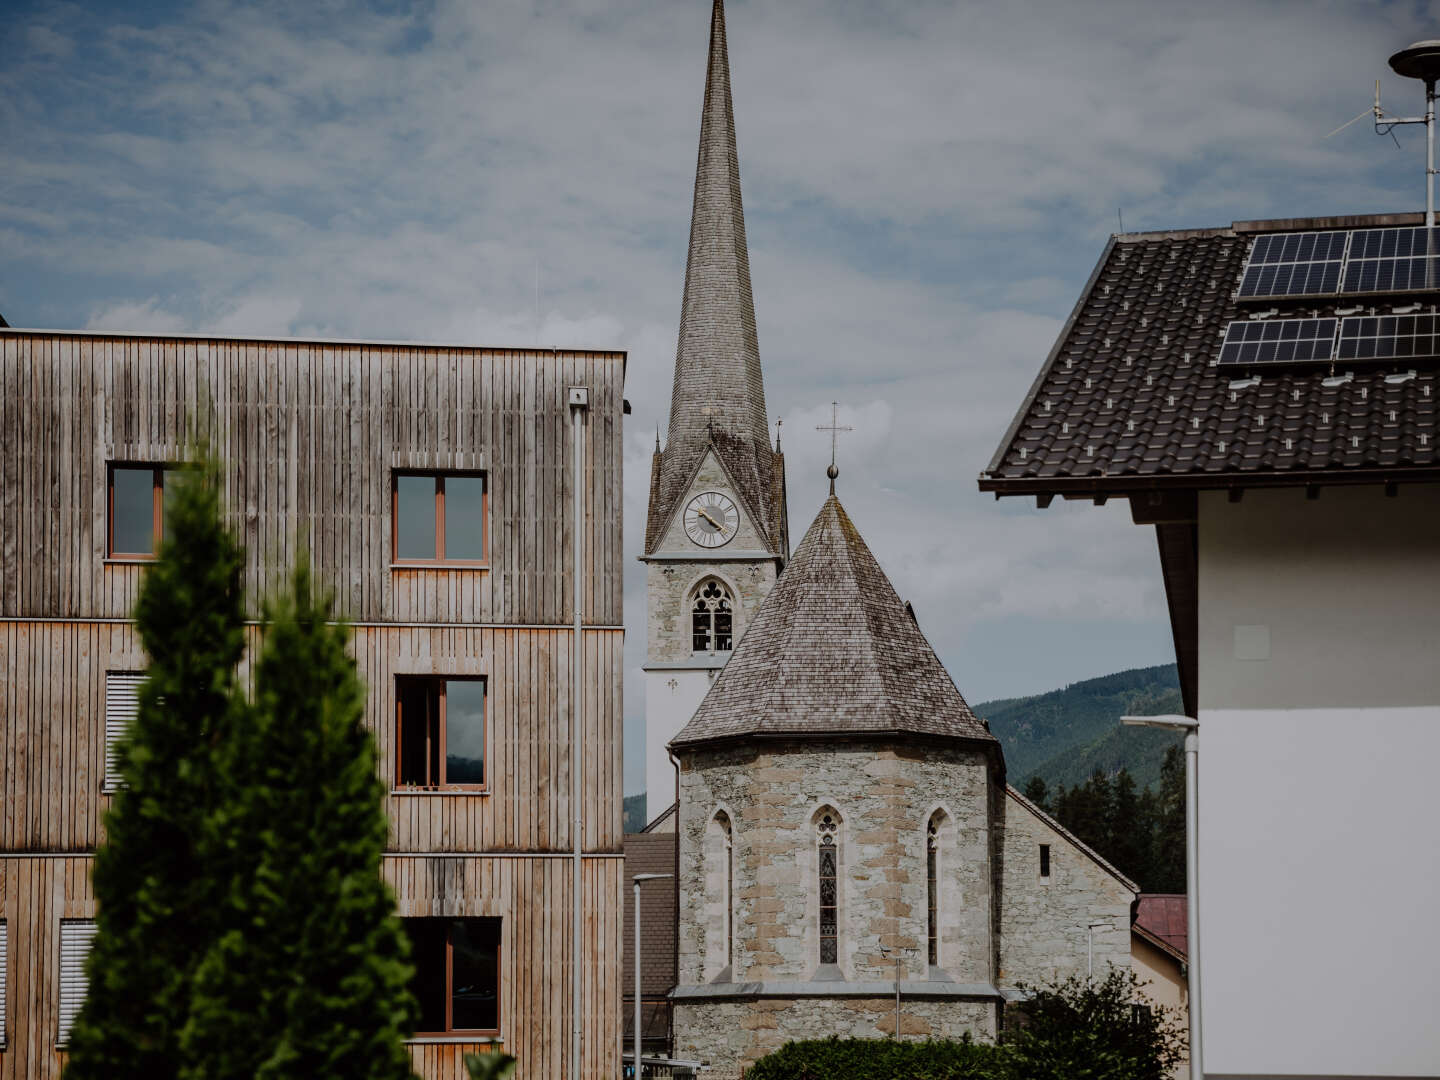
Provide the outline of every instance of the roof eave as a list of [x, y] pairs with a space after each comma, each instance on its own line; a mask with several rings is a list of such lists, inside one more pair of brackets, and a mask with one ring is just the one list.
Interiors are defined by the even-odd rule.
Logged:
[[1051, 369], [1089, 299], [1092, 291], [1116, 244], [1116, 238], [1112, 233], [1068, 317], [1058, 334], [1041, 368], [1006, 431], [987, 469], [986, 474], [994, 472], [1000, 468], [1002, 461], [1039, 394]]
[[1092, 495], [1115, 496], [1166, 489], [1197, 490], [1230, 490], [1250, 488], [1309, 487], [1388, 483], [1440, 482], [1440, 467], [1428, 465], [1331, 469], [1327, 470], [1292, 469], [1283, 471], [1174, 474], [1032, 477], [996, 477], [991, 469], [977, 478], [981, 492], [994, 492], [997, 497], [1060, 495], [1065, 497], [1082, 498]]
[[864, 741], [885, 740], [903, 740], [936, 744], [965, 746], [987, 751], [1000, 749], [1000, 743], [992, 734], [984, 737], [972, 735], [949, 735], [930, 732], [918, 732], [904, 728], [877, 728], [865, 730], [844, 730], [752, 731], [693, 738], [682, 741], [678, 738], [667, 745], [667, 749], [677, 753], [717, 748], [727, 744], [765, 742], [836, 740]]
[[1138, 897], [1141, 892], [1139, 885], [1125, 875], [1116, 867], [1101, 856], [1082, 840], [1013, 786], [1007, 783], [1005, 790], [1006, 794], [1072, 844], [1102, 869]]
[[1140, 937], [1152, 945], [1181, 963], [1187, 963], [1187, 956], [1170, 943], [1138, 923], [1132, 923], [1131, 928], [1132, 933]]

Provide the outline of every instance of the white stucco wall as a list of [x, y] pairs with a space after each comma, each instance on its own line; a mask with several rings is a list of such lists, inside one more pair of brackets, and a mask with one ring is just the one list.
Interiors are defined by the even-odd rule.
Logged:
[[665, 747], [693, 715], [719, 672], [719, 667], [704, 669], [688, 669], [664, 668], [645, 671], [646, 731], [645, 750], [647, 817], [652, 820], [676, 800], [676, 775]]
[[1390, 499], [1378, 488], [1325, 489], [1316, 501], [1297, 491], [1249, 491], [1237, 505], [1220, 494], [1201, 496], [1199, 532], [1199, 665], [1201, 842], [1200, 907], [1204, 1066], [1211, 1077], [1440, 1077], [1440, 846], [1435, 839], [1434, 771], [1440, 759], [1440, 486], [1404, 486]]

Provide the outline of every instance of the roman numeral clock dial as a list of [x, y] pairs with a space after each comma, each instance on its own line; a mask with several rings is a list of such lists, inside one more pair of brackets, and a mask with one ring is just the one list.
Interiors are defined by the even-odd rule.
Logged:
[[738, 530], [739, 516], [738, 509], [732, 500], [719, 492], [703, 492], [692, 499], [687, 505], [684, 512], [684, 525], [686, 533], [695, 544], [707, 548], [717, 548], [729, 542]]

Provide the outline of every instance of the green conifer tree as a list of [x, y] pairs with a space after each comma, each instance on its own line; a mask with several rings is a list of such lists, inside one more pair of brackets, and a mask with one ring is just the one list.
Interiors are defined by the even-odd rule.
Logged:
[[1171, 745], [1166, 751], [1161, 770], [1161, 780], [1157, 800], [1152, 862], [1154, 882], [1146, 885], [1154, 891], [1169, 893], [1182, 893], [1186, 891], [1186, 841], [1185, 837], [1186, 783], [1184, 752], [1179, 745]]
[[1136, 784], [1126, 768], [1122, 767], [1113, 784], [1112, 814], [1109, 828], [1110, 846], [1103, 854], [1125, 874], [1143, 885], [1149, 875], [1150, 825], [1143, 815], [1141, 802]]
[[235, 718], [234, 676], [243, 648], [242, 550], [221, 522], [218, 470], [210, 466], [187, 474], [168, 474], [166, 529], [157, 564], [147, 569], [135, 613], [137, 629], [150, 664], [133, 726], [117, 757], [124, 783], [105, 818], [105, 840], [96, 853], [93, 875], [98, 931], [88, 963], [89, 991], [71, 1033], [66, 1076], [72, 1080], [164, 1080], [178, 1076], [180, 1033], [188, 1015], [195, 968], [212, 943], [215, 911], [223, 886], [203, 867], [197, 843], [212, 812], [216, 795], [215, 752]]
[[184, 1080], [272, 1080], [343, 1076], [347, 1080], [402, 1080], [412, 1075], [403, 1040], [413, 1029], [415, 1004], [409, 988], [408, 944], [380, 870], [388, 829], [372, 736], [363, 723], [364, 693], [346, 650], [347, 630], [327, 623], [330, 601], [315, 594], [308, 565], [301, 561], [286, 592], [267, 605], [265, 638], [255, 671], [255, 702], [218, 755], [226, 780], [226, 798], [210, 822], [205, 846], [210, 863], [232, 886], [220, 913], [223, 930], [200, 961], [190, 1021], [183, 1033]]
[[1044, 779], [1037, 774], [1028, 780], [1024, 789], [1024, 796], [1045, 812], [1050, 813], [1048, 788]]

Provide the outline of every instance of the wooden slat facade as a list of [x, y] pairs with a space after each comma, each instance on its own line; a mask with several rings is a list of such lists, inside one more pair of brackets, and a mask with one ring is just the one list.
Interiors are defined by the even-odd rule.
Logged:
[[[106, 672], [143, 670], [147, 663], [128, 617], [146, 566], [107, 559], [107, 468], [110, 464], [179, 462], [188, 458], [187, 425], [201, 424], [224, 465], [229, 521], [247, 546], [246, 586], [251, 615], [303, 543], [353, 626], [352, 643], [388, 788], [394, 782], [396, 677], [408, 675], [485, 676], [488, 790], [483, 794], [394, 792], [387, 797], [393, 833], [385, 870], [403, 914], [500, 915], [502, 921], [501, 1044], [520, 1058], [524, 1077], [566, 1077], [570, 1024], [570, 848], [571, 541], [573, 535], [568, 386], [586, 385], [582, 685], [585, 1026], [582, 1077], [619, 1075], [614, 1019], [620, 1007], [622, 719], [621, 474], [623, 354], [0, 331], [0, 595], [0, 887], [8, 933], [7, 1046], [0, 1050], [0, 1078], [58, 1076], [62, 1056], [56, 1049], [59, 919], [93, 915], [88, 882], [89, 853], [103, 840]], [[391, 565], [391, 477], [395, 469], [484, 471], [489, 491], [489, 564], [480, 568], [396, 568]], [[464, 1077], [461, 1056], [481, 1044], [414, 1043], [411, 1055], [422, 1077]]]

